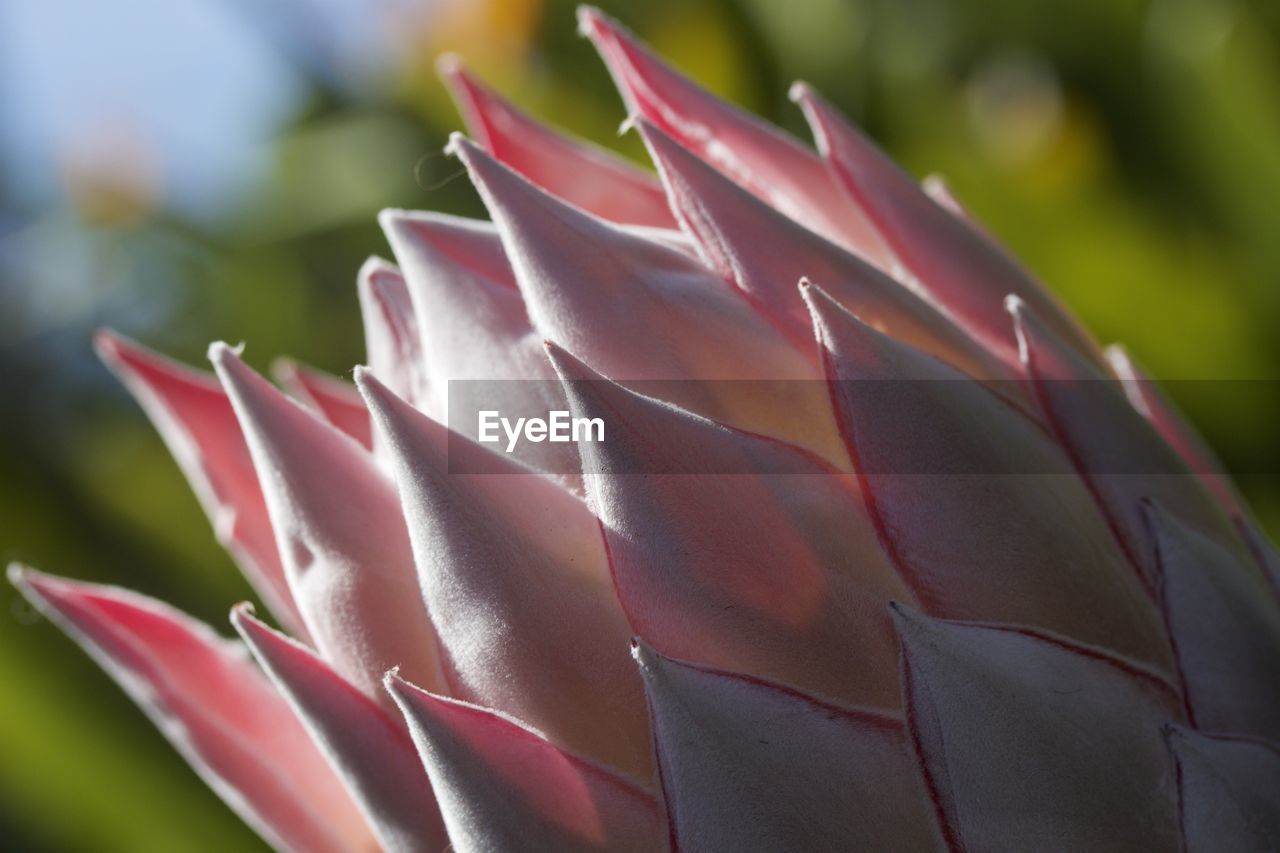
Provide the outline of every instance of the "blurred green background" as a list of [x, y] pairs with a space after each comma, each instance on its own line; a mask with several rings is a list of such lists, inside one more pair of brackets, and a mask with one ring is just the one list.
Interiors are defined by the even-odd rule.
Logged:
[[[460, 123], [430, 69], [437, 53], [450, 48], [533, 113], [637, 156], [638, 140], [615, 135], [622, 111], [602, 66], [576, 32], [572, 4], [555, 0], [116, 0], [8, 0], [0, 9], [0, 543], [4, 557], [81, 578], [115, 581], [163, 598], [217, 625], [247, 591], [156, 435], [90, 352], [90, 332], [104, 323], [195, 364], [211, 339], [248, 342], [247, 359], [261, 370], [282, 353], [340, 374], [363, 359], [353, 275], [367, 254], [387, 252], [373, 215], [386, 205], [483, 214], [457, 163], [439, 153], [446, 134]], [[1280, 5], [1270, 0], [1079, 0], [1071, 4], [976, 0], [684, 0], [603, 4], [687, 72], [724, 96], [803, 135], [803, 124], [785, 97], [791, 79], [806, 78], [852, 115], [915, 173], [942, 172], [956, 194], [1072, 305], [1103, 341], [1123, 340], [1158, 378], [1280, 378]], [[13, 850], [153, 851], [254, 849], [260, 842], [193, 776], [108, 679], [5, 586], [0, 597], [0, 845]], [[1182, 402], [1233, 470], [1275, 470], [1276, 399], [1222, 409], [1189, 397]], [[1272, 535], [1280, 528], [1280, 484], [1256, 473], [1242, 483]]]

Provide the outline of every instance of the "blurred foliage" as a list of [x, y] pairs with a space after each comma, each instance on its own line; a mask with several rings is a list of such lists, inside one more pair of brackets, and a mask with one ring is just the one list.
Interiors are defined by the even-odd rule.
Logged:
[[[1280, 8], [1268, 0], [1082, 0], [1068, 6], [995, 0], [699, 0], [684, 3], [603, 3], [685, 71], [720, 94], [802, 135], [803, 124], [785, 97], [790, 80], [804, 77], [847, 111], [917, 174], [941, 172], [959, 198], [1074, 307], [1103, 341], [1122, 340], [1157, 377], [1280, 379]], [[283, 353], [342, 375], [363, 358], [353, 274], [368, 253], [387, 251], [373, 219], [387, 205], [483, 215], [457, 163], [438, 152], [458, 119], [430, 70], [434, 55], [450, 48], [533, 113], [639, 158], [635, 135], [617, 137], [621, 106], [590, 46], [574, 36], [573, 6], [560, 0], [457, 1], [416, 26], [397, 29], [404, 59], [358, 86], [287, 38], [278, 47], [310, 84], [309, 95], [274, 140], [268, 172], [231, 212], [198, 220], [169, 211], [143, 168], [67, 177], [66, 197], [33, 209], [0, 191], [0, 542], [4, 555], [72, 576], [116, 582], [162, 597], [217, 625], [247, 591], [145, 418], [91, 356], [90, 332], [107, 323], [179, 358], [200, 363], [209, 340], [247, 341], [247, 359], [261, 370]], [[165, 851], [251, 849], [259, 843], [203, 786], [105, 677], [6, 588], [0, 628], [0, 833], [9, 849]], [[1274, 470], [1276, 399], [1223, 410], [1189, 395], [1181, 401], [1234, 471]], [[1241, 479], [1265, 525], [1280, 531], [1280, 484], [1256, 474]]]

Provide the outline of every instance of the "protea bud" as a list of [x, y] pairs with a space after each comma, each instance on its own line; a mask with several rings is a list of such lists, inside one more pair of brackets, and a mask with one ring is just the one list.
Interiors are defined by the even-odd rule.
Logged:
[[[532, 122], [449, 61], [441, 65], [476, 138], [450, 141], [492, 215], [492, 223], [389, 210], [381, 217], [399, 266], [372, 260], [359, 274], [370, 366], [355, 369], [356, 389], [296, 367], [282, 371], [289, 399], [219, 343], [209, 350], [217, 378], [180, 367], [106, 332], [98, 347], [155, 422], [247, 577], [289, 636], [263, 624], [246, 604], [231, 611], [239, 643], [137, 594], [12, 568], [11, 579], [104, 665], [226, 802], [280, 849], [460, 850], [1259, 851], [1280, 849], [1280, 618], [1276, 556], [1202, 443], [1119, 349], [1104, 350], [938, 186], [923, 190], [805, 85], [792, 91], [816, 134], [820, 155], [698, 89], [595, 11], [582, 12], [583, 31], [600, 49], [659, 172], [659, 179]], [[503, 419], [555, 411], [602, 434], [558, 443]], [[472, 416], [488, 412], [512, 439], [490, 444]]]

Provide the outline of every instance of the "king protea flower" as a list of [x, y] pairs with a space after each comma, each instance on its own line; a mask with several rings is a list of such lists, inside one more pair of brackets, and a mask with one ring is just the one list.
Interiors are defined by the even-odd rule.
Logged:
[[[933, 181], [922, 190], [805, 84], [791, 92], [813, 127], [819, 154], [710, 96], [589, 8], [581, 26], [603, 55], [658, 170], [658, 178], [533, 122], [448, 60], [441, 66], [474, 134], [450, 142], [492, 215], [492, 223], [389, 209], [381, 217], [398, 264], [370, 260], [358, 281], [370, 364], [355, 370], [356, 386], [287, 364], [279, 375], [292, 400], [218, 343], [209, 352], [217, 378], [174, 364], [106, 331], [97, 346], [155, 422], [234, 557], [285, 633], [234, 607], [235, 642], [164, 605], [134, 593], [13, 568], [12, 581], [105, 667], [224, 800], [276, 847], [295, 850], [986, 851], [1273, 851], [1280, 848], [1280, 627], [1276, 556], [1202, 443], [1120, 349], [1104, 350]], [[456, 420], [456, 410], [544, 411], [556, 407], [607, 423], [603, 442], [481, 445]]]

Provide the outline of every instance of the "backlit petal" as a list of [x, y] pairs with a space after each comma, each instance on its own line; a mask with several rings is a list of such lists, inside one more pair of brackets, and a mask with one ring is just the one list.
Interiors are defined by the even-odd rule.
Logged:
[[803, 225], [856, 252], [885, 269], [893, 265], [887, 247], [859, 207], [837, 185], [819, 157], [803, 145], [764, 122], [720, 100], [662, 62], [618, 24], [591, 7], [579, 7], [579, 21], [582, 32], [594, 42], [632, 114], [643, 116], [715, 165], [740, 184]]
[[1071, 346], [1098, 364], [1103, 359], [1089, 336], [1048, 291], [985, 234], [938, 205], [923, 192], [918, 184], [805, 84], [797, 84], [791, 93], [808, 117], [821, 151], [836, 174], [882, 234], [913, 279], [945, 310], [991, 351], [1016, 366], [1018, 353], [1003, 311], [1003, 299], [1014, 293], [1042, 314]]
[[288, 398], [247, 367], [225, 343], [210, 347], [211, 359], [235, 407], [264, 490], [290, 586], [318, 651], [336, 670], [371, 696], [382, 700], [381, 673], [398, 665], [430, 685], [441, 685], [434, 637], [418, 587], [409, 539], [394, 486], [375, 466], [373, 459], [357, 443]]
[[297, 632], [305, 632], [302, 619], [293, 600], [278, 553], [266, 504], [231, 402], [214, 377], [164, 358], [106, 329], [95, 337], [96, 351], [141, 404], [183, 472], [213, 525], [215, 535], [234, 557], [244, 574], [273, 613]]
[[662, 191], [654, 177], [621, 158], [586, 141], [569, 138], [530, 118], [477, 80], [451, 55], [439, 61], [438, 69], [465, 118], [470, 133], [493, 156], [549, 192], [604, 219], [625, 224], [672, 228], [676, 227]]
[[232, 611], [231, 621], [253, 654], [294, 709], [315, 742], [339, 771], [384, 848], [390, 851], [441, 851], [447, 844], [443, 824], [428, 781], [402, 719], [395, 717], [338, 675], [312, 651], [258, 621], [243, 604]]
[[160, 602], [120, 588], [75, 582], [11, 565], [8, 578], [40, 610], [77, 642], [134, 700], [209, 786], [256, 831], [280, 849], [344, 852], [368, 847], [373, 842], [366, 824], [340, 782], [289, 707], [254, 664], [239, 643], [219, 637], [209, 627]]

